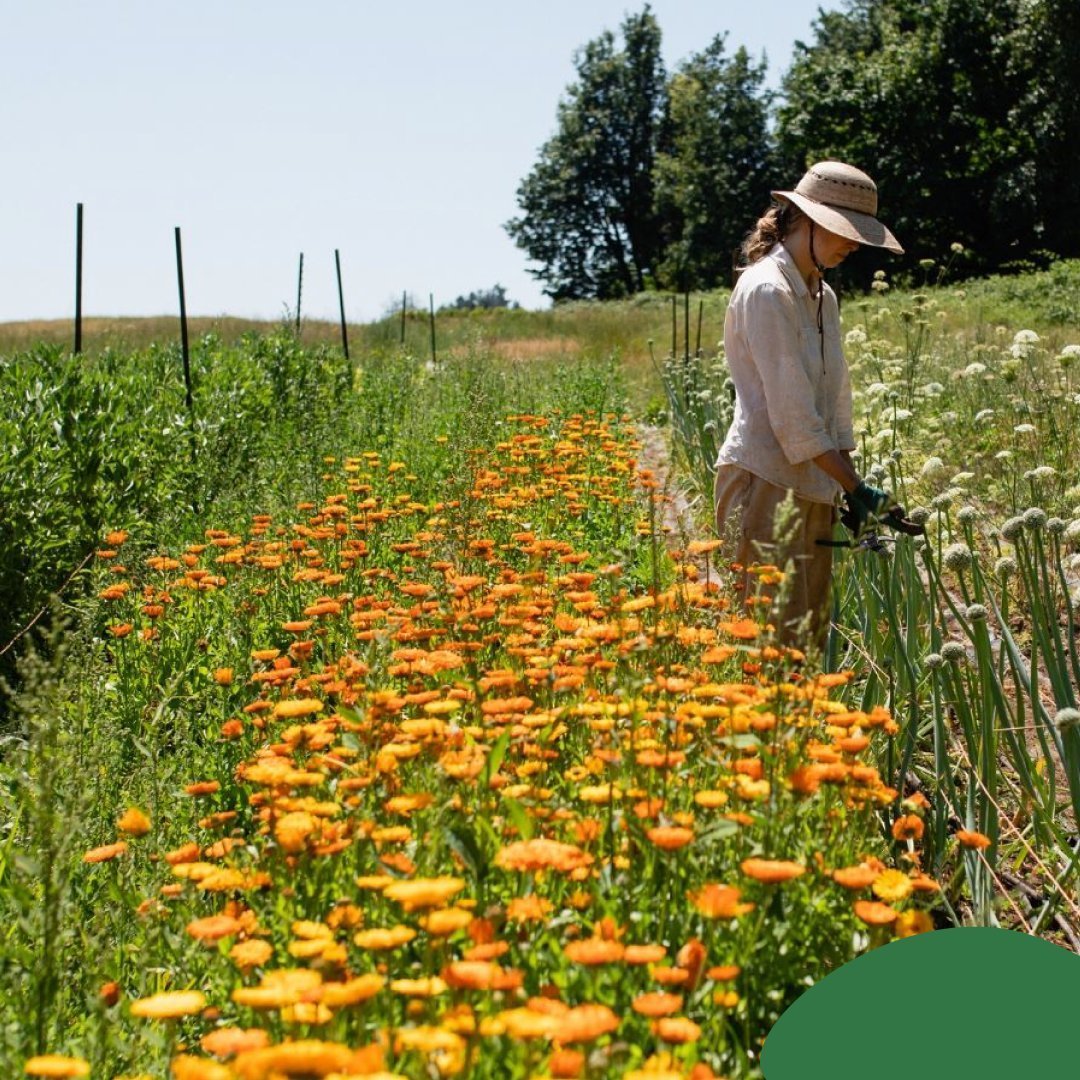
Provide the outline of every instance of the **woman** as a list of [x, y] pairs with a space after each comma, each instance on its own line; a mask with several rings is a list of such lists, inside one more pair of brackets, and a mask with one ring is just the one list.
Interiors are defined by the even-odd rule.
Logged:
[[[851, 392], [847, 366], [842, 353], [837, 299], [822, 275], [863, 244], [903, 253], [893, 234], [877, 219], [877, 189], [868, 175], [845, 163], [826, 161], [811, 166], [793, 191], [772, 191], [774, 202], [743, 242], [744, 267], [730, 299], [725, 321], [724, 348], [737, 395], [734, 418], [718, 457], [714, 496], [718, 532], [732, 542], [731, 556], [744, 568], [769, 563], [788, 571], [780, 588], [778, 636], [786, 642], [820, 642], [827, 627], [832, 549], [817, 542], [831, 539], [838, 496], [843, 493], [861, 528], [890, 503], [885, 493], [862, 482], [852, 464], [853, 439]], [[744, 578], [744, 600], [756, 592], [755, 575]], [[791, 512], [776, 512], [790, 498]]]

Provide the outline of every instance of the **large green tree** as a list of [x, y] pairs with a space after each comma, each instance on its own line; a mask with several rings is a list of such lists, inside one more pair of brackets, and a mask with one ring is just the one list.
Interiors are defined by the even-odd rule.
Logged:
[[661, 30], [647, 5], [641, 13], [623, 20], [621, 49], [610, 30], [581, 48], [575, 57], [576, 79], [559, 105], [557, 133], [541, 148], [539, 160], [517, 191], [521, 215], [506, 224], [507, 232], [538, 266], [529, 272], [545, 283], [545, 292], [554, 299], [621, 296], [642, 290], [654, 273], [660, 253], [660, 235], [654, 208], [654, 165], [664, 113], [666, 78], [661, 55]]
[[783, 84], [784, 102], [778, 112], [777, 139], [786, 171], [795, 178], [811, 160], [834, 156], [858, 165], [875, 177], [881, 190], [882, 212], [913, 259], [938, 256], [958, 240], [975, 253], [972, 268], [996, 268], [1048, 248], [1063, 254], [1077, 254], [1077, 228], [1059, 229], [1054, 222], [1064, 206], [1059, 194], [1080, 165], [1076, 102], [1080, 92], [1077, 36], [1079, 16], [1077, 0], [849, 0], [843, 11], [818, 14], [811, 44], [799, 43]]
[[738, 243], [768, 201], [773, 167], [769, 129], [769, 95], [763, 91], [766, 61], [754, 62], [742, 46], [730, 58], [725, 52], [726, 35], [718, 35], [707, 48], [684, 61], [668, 83], [668, 145], [656, 157], [656, 207], [666, 248], [658, 273], [660, 284], [677, 289], [706, 288], [729, 280]]

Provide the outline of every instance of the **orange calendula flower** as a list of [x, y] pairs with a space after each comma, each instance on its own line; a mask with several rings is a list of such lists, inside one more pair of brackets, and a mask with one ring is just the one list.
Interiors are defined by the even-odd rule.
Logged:
[[92, 849], [84, 853], [82, 861], [88, 863], [99, 863], [113, 860], [126, 852], [128, 847], [127, 843], [122, 840], [117, 842]]
[[252, 1079], [279, 1075], [292, 1076], [325, 1076], [336, 1073], [347, 1075], [372, 1073], [381, 1067], [381, 1052], [373, 1067], [369, 1051], [355, 1051], [341, 1044], [308, 1039], [292, 1041], [240, 1053], [235, 1060], [233, 1068], [237, 1076]]
[[683, 999], [681, 995], [661, 992], [651, 992], [640, 995], [633, 1000], [631, 1006], [634, 1011], [642, 1015], [654, 1018], [673, 1015], [682, 1008]]
[[625, 963], [633, 965], [656, 964], [663, 960], [667, 954], [667, 947], [657, 944], [631, 944], [626, 946], [623, 958]]
[[455, 989], [490, 990], [502, 990], [515, 989], [523, 983], [523, 972], [512, 969], [505, 969], [491, 961], [456, 961], [447, 965], [442, 972], [442, 977], [448, 986]]
[[992, 842], [991, 838], [980, 832], [962, 829], [956, 831], [955, 836], [960, 845], [968, 849], [983, 850], [991, 846]]
[[513, 922], [543, 921], [554, 908], [551, 902], [533, 893], [526, 896], [512, 899], [507, 906], [507, 920]]
[[654, 1032], [662, 1041], [674, 1044], [683, 1044], [696, 1041], [701, 1036], [701, 1027], [686, 1017], [664, 1017], [654, 1021], [652, 1027]]
[[383, 951], [395, 949], [407, 943], [416, 937], [416, 931], [410, 927], [399, 925], [392, 928], [374, 928], [357, 932], [354, 936], [353, 941], [360, 948], [376, 951]]
[[865, 923], [872, 926], [889, 925], [897, 919], [898, 913], [887, 904], [876, 901], [859, 900], [854, 903], [854, 911], [857, 917]]
[[693, 842], [695, 836], [693, 829], [681, 826], [656, 826], [646, 830], [646, 836], [654, 845], [663, 850], [677, 850], [687, 846]]
[[431, 878], [421, 878], [405, 881], [395, 881], [387, 885], [383, 891], [384, 896], [401, 904], [407, 912], [422, 908], [442, 906], [465, 887], [465, 881], [460, 878], [448, 876]]
[[186, 785], [184, 789], [185, 793], [191, 796], [199, 796], [217, 793], [221, 786], [219, 781], [215, 780], [209, 780], [207, 781], [199, 781]]
[[571, 961], [591, 966], [617, 962], [624, 957], [625, 947], [617, 941], [596, 937], [577, 941], [572, 941], [564, 946], [564, 953]]
[[548, 1070], [553, 1080], [577, 1080], [581, 1075], [585, 1066], [585, 1056], [581, 1051], [561, 1049], [553, 1053], [549, 1061]]
[[200, 1042], [202, 1049], [218, 1057], [229, 1057], [242, 1052], [263, 1048], [269, 1044], [270, 1037], [268, 1032], [259, 1028], [245, 1029], [227, 1027], [217, 1029], [204, 1036]]
[[394, 979], [390, 984], [391, 991], [404, 996], [424, 998], [438, 996], [446, 993], [449, 988], [443, 979], [435, 976], [410, 979]]
[[133, 1016], [152, 1019], [173, 1019], [201, 1012], [206, 1003], [205, 995], [198, 991], [172, 991], [157, 994], [133, 1001], [130, 1006], [130, 1011]]
[[221, 686], [231, 686], [234, 679], [234, 673], [232, 668], [227, 668], [223, 667], [215, 670], [213, 677], [215, 682]]
[[910, 814], [899, 817], [895, 820], [892, 827], [892, 835], [897, 841], [912, 840], [917, 841], [921, 839], [926, 829], [921, 818], [914, 814]]
[[606, 1034], [617, 1030], [620, 1022], [617, 1016], [609, 1007], [598, 1004], [583, 1004], [571, 1009], [560, 1018], [559, 1041], [563, 1043], [590, 1042]]
[[119, 818], [116, 824], [119, 831], [135, 837], [143, 836], [151, 830], [151, 822], [148, 816], [137, 808], [131, 807]]
[[745, 618], [721, 622], [717, 625], [719, 630], [741, 640], [751, 640], [757, 638], [761, 632], [761, 628], [755, 621]]
[[500, 849], [495, 858], [495, 864], [503, 869], [525, 871], [551, 869], [567, 872], [590, 866], [593, 861], [593, 857], [575, 846], [544, 838], [535, 838], [528, 841], [519, 841]]
[[715, 883], [708, 883], [695, 893], [689, 894], [689, 898], [694, 907], [708, 918], [736, 918], [754, 909], [754, 904], [740, 902], [741, 890], [736, 887], [722, 885]]
[[40, 1077], [75, 1077], [88, 1076], [90, 1072], [90, 1065], [85, 1059], [52, 1054], [34, 1056], [27, 1060], [24, 1066], [24, 1073], [29, 1076]]
[[319, 992], [320, 1001], [331, 1008], [339, 1008], [359, 1004], [375, 996], [384, 986], [386, 981], [381, 975], [374, 973], [366, 973], [343, 983], [324, 983]]
[[708, 969], [706, 972], [707, 977], [715, 981], [722, 982], [734, 980], [740, 974], [741, 968], [737, 965], [729, 964], [727, 965], [719, 965]]
[[268, 942], [253, 939], [252, 941], [240, 942], [229, 949], [229, 957], [236, 966], [241, 969], [262, 967], [273, 955], [273, 946]]
[[282, 850], [294, 854], [304, 851], [307, 846], [308, 837], [318, 830], [318, 820], [311, 814], [305, 811], [298, 811], [283, 815], [276, 823], [274, 829], [274, 836]]
[[186, 931], [189, 935], [197, 940], [212, 943], [225, 937], [234, 936], [243, 929], [243, 923], [229, 914], [219, 914], [193, 920], [187, 925]]
[[187, 1054], [180, 1054], [173, 1058], [170, 1068], [172, 1080], [233, 1080], [235, 1075], [231, 1069], [217, 1062]]
[[803, 865], [793, 861], [756, 858], [745, 859], [741, 864], [741, 868], [744, 874], [758, 881], [769, 884], [782, 883], [802, 875], [806, 869]]
[[309, 715], [323, 711], [325, 707], [321, 700], [313, 698], [305, 698], [281, 701], [274, 707], [273, 714], [276, 718], [292, 719]]
[[845, 889], [856, 890], [870, 887], [880, 874], [879, 870], [865, 864], [840, 868], [834, 871], [832, 875], [834, 881]]

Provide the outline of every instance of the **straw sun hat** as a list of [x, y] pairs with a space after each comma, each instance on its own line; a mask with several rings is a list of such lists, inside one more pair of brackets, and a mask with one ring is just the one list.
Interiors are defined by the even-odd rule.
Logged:
[[811, 166], [793, 191], [772, 191], [772, 197], [794, 204], [816, 223], [838, 235], [865, 245], [883, 248], [902, 255], [903, 249], [889, 229], [876, 219], [878, 201], [876, 185], [867, 174], [847, 164], [833, 161], [823, 161]]

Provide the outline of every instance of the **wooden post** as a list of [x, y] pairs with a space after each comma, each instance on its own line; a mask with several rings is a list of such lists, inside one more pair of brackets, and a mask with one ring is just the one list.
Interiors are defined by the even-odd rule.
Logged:
[[75, 285], [74, 354], [80, 354], [82, 350], [82, 274], [83, 252], [83, 205], [80, 201], [77, 205], [76, 222], [76, 262]]
[[340, 317], [343, 348], [345, 359], [349, 360], [349, 351], [347, 329], [344, 301], [339, 250], [335, 248], [335, 260], [339, 298]]
[[689, 341], [690, 331], [689, 319], [690, 297], [689, 290], [684, 294], [684, 360], [688, 361], [690, 357]]
[[433, 298], [433, 294], [429, 294], [430, 322], [430, 331], [432, 362], [433, 366], [437, 365], [436, 346], [435, 323], [435, 314]]
[[400, 342], [403, 347], [405, 342], [406, 328], [406, 317], [407, 295], [407, 291], [403, 289], [401, 316]]
[[677, 297], [673, 294], [671, 298], [672, 302], [672, 333], [671, 356], [673, 360], [676, 357], [677, 351]]
[[301, 327], [301, 312], [302, 292], [304, 255], [301, 252], [299, 256], [299, 265], [296, 312], [296, 334], [299, 335]]
[[181, 231], [178, 225], [175, 229], [175, 243], [179, 297], [181, 332], [182, 355], [185, 386], [185, 402], [189, 415], [193, 415], [193, 397], [190, 365], [189, 342], [182, 257]]
[[695, 355], [700, 357], [701, 353], [701, 342], [702, 324], [704, 300], [700, 297], [699, 304], [696, 337]]

